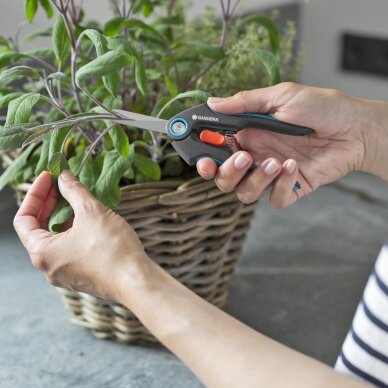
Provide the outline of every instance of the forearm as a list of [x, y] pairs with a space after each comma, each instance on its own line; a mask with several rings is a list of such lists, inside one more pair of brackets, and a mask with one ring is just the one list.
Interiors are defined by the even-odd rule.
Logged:
[[178, 282], [156, 265], [152, 263], [147, 270], [147, 278], [142, 286], [133, 287], [128, 280], [122, 289], [121, 302], [133, 311], [143, 323], [162, 343], [179, 357], [207, 386], [216, 387], [240, 386], [247, 387], [263, 386], [268, 387], [305, 387], [359, 386], [356, 382], [338, 374], [325, 365], [288, 348], [258, 333], [200, 298]]

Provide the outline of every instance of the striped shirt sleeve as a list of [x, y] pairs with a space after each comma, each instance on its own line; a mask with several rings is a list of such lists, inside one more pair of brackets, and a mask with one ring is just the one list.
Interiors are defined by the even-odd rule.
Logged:
[[354, 376], [376, 386], [388, 388], [388, 245], [385, 245], [381, 251], [375, 265], [374, 270], [369, 279], [364, 292], [362, 300], [359, 304], [351, 327], [343, 344], [341, 353], [338, 358], [335, 369], [339, 372]]

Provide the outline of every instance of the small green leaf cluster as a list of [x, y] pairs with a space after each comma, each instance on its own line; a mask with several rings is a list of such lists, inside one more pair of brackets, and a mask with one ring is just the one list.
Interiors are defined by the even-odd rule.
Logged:
[[[19, 34], [13, 39], [0, 38], [0, 109], [7, 109], [6, 121], [0, 129], [0, 153], [22, 148], [19, 155], [0, 177], [0, 188], [32, 180], [44, 170], [50, 170], [55, 181], [63, 168], [68, 168], [108, 207], [115, 208], [120, 200], [120, 187], [127, 184], [157, 181], [165, 177], [176, 177], [190, 172], [164, 136], [151, 134], [147, 131], [116, 124], [111, 120], [116, 108], [166, 118], [191, 105], [205, 101], [209, 95], [226, 95], [247, 88], [260, 87], [277, 83], [288, 74], [296, 75], [297, 67], [293, 60], [295, 29], [292, 23], [282, 35], [278, 30], [273, 19], [265, 15], [235, 16], [222, 0], [224, 22], [220, 23], [210, 8], [203, 17], [189, 21], [184, 0], [111, 0], [113, 16], [102, 25], [87, 20], [87, 16], [76, 0], [24, 0], [25, 18], [31, 23], [40, 7], [54, 20], [51, 28], [38, 30], [24, 38], [30, 40], [40, 37], [51, 37], [51, 47], [25, 52], [19, 50]], [[72, 213], [66, 201], [61, 200], [50, 222], [51, 230], [58, 231], [60, 226]]]

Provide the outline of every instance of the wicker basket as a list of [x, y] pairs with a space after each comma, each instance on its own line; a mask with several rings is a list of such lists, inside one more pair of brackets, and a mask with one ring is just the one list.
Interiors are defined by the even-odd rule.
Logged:
[[[199, 176], [188, 181], [172, 180], [153, 183], [137, 184], [121, 187], [122, 199], [116, 212], [126, 219], [136, 231], [150, 257], [179, 281], [208, 301], [219, 307], [223, 307], [227, 297], [230, 280], [236, 265], [254, 210], [254, 204], [247, 206], [238, 201], [234, 193], [222, 193], [215, 185], [213, 181], [205, 181]], [[95, 337], [123, 342], [157, 343], [157, 341], [131, 312], [121, 305], [83, 293], [59, 289], [65, 304], [73, 313], [72, 322], [91, 330]], [[14, 187], [19, 204], [30, 185], [26, 183]]]

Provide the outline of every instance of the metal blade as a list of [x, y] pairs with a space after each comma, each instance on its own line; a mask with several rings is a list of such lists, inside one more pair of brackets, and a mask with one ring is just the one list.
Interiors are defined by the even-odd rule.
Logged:
[[131, 112], [123, 110], [113, 110], [121, 116], [121, 118], [111, 120], [120, 124], [126, 125], [148, 130], [155, 132], [163, 133], [165, 134], [167, 130], [167, 124], [168, 120], [157, 118], [150, 116]]

